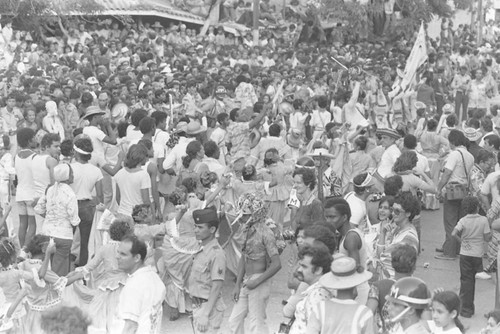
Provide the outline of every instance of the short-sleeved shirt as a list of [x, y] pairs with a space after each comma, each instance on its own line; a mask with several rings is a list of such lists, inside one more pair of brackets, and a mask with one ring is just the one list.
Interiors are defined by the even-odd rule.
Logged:
[[366, 202], [359, 198], [353, 192], [346, 194], [345, 199], [349, 205], [352, 215], [351, 213], [350, 223], [361, 229], [365, 228], [367, 219], [367, 215]]
[[214, 281], [223, 281], [225, 277], [226, 260], [224, 252], [216, 239], [215, 238], [204, 246], [202, 248], [198, 253], [194, 255], [193, 264], [188, 283], [190, 295], [196, 297], [207, 299], [209, 298], [211, 288]]
[[392, 173], [392, 168], [397, 159], [401, 154], [401, 153], [398, 147], [394, 144], [386, 148], [386, 149], [383, 153], [379, 163], [377, 171], [379, 175], [383, 178], [391, 177]]
[[259, 260], [265, 258], [270, 258], [276, 255], [279, 255], [279, 253], [275, 236], [272, 230], [263, 222], [257, 223], [249, 227], [246, 232], [246, 240], [243, 245], [243, 249], [242, 250], [247, 257], [251, 260]]
[[104, 152], [105, 152], [103, 140], [106, 136], [104, 132], [98, 128], [94, 126], [87, 126], [83, 128], [83, 134], [87, 135], [91, 139], [93, 147], [93, 151], [92, 153], [90, 162], [97, 166], [102, 166], [106, 164], [105, 156]]
[[244, 155], [248, 155], [250, 152], [250, 143], [249, 139], [250, 129], [248, 121], [244, 123], [236, 122], [231, 122], [227, 129], [228, 139], [232, 145], [230, 153], [233, 157], [237, 153]]
[[25, 118], [19, 108], [15, 107], [13, 109], [10, 113], [6, 107], [5, 107], [1, 109], [0, 110], [0, 115], [4, 121], [6, 126], [9, 128], [3, 130], [9, 131], [13, 131], [17, 129], [17, 122]]
[[93, 165], [88, 163], [87, 164], [83, 164], [79, 162], [73, 162], [71, 165], [74, 175], [74, 180], [71, 187], [75, 193], [78, 200], [88, 200], [93, 198], [93, 193], [96, 183], [103, 179], [103, 175], [100, 169]]
[[426, 186], [426, 183], [421, 179], [417, 176], [413, 174], [408, 174], [406, 175], [401, 175], [402, 180], [403, 182], [402, 191], [404, 192], [408, 191], [412, 193], [415, 197], [417, 194], [417, 189], [421, 189]]
[[475, 257], [482, 257], [484, 250], [483, 246], [484, 244], [484, 234], [490, 233], [489, 223], [487, 218], [478, 214], [469, 214], [459, 220], [455, 228], [457, 231], [461, 232], [461, 244], [460, 255], [463, 255]]
[[151, 188], [151, 180], [148, 173], [142, 169], [131, 173], [127, 168], [122, 168], [114, 177], [117, 185], [120, 191], [120, 204], [117, 212], [126, 215], [131, 215], [135, 205], [143, 204], [141, 190]]
[[165, 285], [151, 266], [145, 266], [140, 268], [130, 275], [120, 294], [118, 306], [118, 314], [121, 320], [129, 320], [138, 323], [137, 333], [149, 333], [154, 334], [159, 333], [161, 329], [162, 310], [162, 303], [166, 294], [166, 290]]
[[[452, 171], [449, 182], [454, 182], [462, 184], [468, 184], [467, 175], [470, 176], [470, 173], [474, 164], [474, 157], [469, 153], [465, 147], [461, 146], [456, 149], [456, 150], [451, 152], [446, 160], [444, 168]], [[465, 166], [463, 165], [465, 160]], [[461, 158], [463, 154], [463, 159]], [[467, 172], [464, 170], [467, 169]]]

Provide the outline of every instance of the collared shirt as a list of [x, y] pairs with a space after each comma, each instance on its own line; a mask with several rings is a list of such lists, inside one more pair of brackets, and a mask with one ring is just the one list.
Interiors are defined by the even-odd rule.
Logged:
[[179, 137], [179, 141], [166, 156], [164, 161], [163, 166], [165, 170], [172, 168], [177, 172], [179, 171], [182, 165], [182, 157], [186, 155], [186, 150], [187, 146], [190, 142], [196, 140], [194, 138]]
[[76, 226], [81, 222], [78, 214], [78, 204], [76, 196], [70, 186], [64, 183], [57, 183], [49, 188], [48, 187], [47, 193], [40, 198], [35, 208], [35, 212], [42, 215], [45, 214], [45, 219], [42, 228], [42, 234], [62, 239], [71, 240], [73, 239], [73, 226]]
[[249, 122], [243, 122], [245, 123], [237, 122], [232, 121], [227, 129], [228, 140], [232, 145], [230, 152], [233, 157], [238, 153], [244, 156], [249, 155], [250, 151], [250, 142], [249, 138], [250, 132]]
[[307, 288], [302, 294], [304, 296], [302, 300], [297, 303], [295, 313], [295, 320], [290, 330], [290, 334], [300, 334], [306, 332], [307, 324], [309, 318], [313, 311], [314, 306], [320, 302], [326, 300], [328, 300], [334, 297], [333, 293], [316, 282]]
[[248, 259], [253, 260], [269, 259], [274, 256], [279, 254], [277, 245], [277, 241], [273, 232], [266, 222], [260, 222], [250, 226], [243, 226], [241, 230], [240, 230], [243, 235], [243, 247], [242, 251]]
[[4, 121], [4, 125], [8, 127], [7, 128], [3, 130], [7, 132], [17, 130], [17, 122], [23, 119], [24, 118], [20, 110], [16, 107], [14, 107], [12, 111], [8, 111], [6, 106], [5, 108], [0, 109], [0, 115]]
[[214, 239], [201, 248], [201, 249], [193, 258], [193, 263], [188, 282], [189, 291], [191, 296], [207, 299], [209, 298], [211, 288], [214, 281], [223, 281], [225, 277], [226, 261], [225, 254], [218, 242], [216, 238]]
[[448, 182], [454, 182], [462, 184], [467, 184], [468, 182], [467, 178], [470, 174], [472, 168], [474, 164], [474, 158], [472, 154], [468, 152], [464, 146], [460, 146], [455, 150], [450, 153], [447, 158], [445, 163], [444, 168], [453, 171]]
[[[158, 275], [151, 266], [145, 266], [140, 268], [130, 275], [120, 294], [118, 306], [118, 314], [121, 320], [129, 320], [137, 323], [138, 327], [136, 333], [145, 333], [152, 334], [159, 333], [161, 328], [161, 323], [163, 312], [162, 303], [166, 294], [166, 289], [164, 284]], [[120, 330], [115, 333], [121, 333]]]

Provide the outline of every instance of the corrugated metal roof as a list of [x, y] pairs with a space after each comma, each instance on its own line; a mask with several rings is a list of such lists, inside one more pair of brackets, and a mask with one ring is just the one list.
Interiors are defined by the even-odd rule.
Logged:
[[101, 0], [101, 2], [103, 9], [95, 14], [102, 15], [147, 15], [158, 16], [196, 24], [204, 24], [205, 18], [193, 14], [171, 6], [161, 0]]

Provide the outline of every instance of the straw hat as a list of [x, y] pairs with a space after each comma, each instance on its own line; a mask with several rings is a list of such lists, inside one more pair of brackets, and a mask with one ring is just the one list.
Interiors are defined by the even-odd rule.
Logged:
[[395, 139], [399, 139], [400, 137], [400, 135], [396, 130], [388, 128], [381, 128], [376, 131], [377, 135], [387, 136]]
[[331, 154], [330, 154], [328, 150], [324, 148], [317, 148], [313, 150], [312, 154], [310, 154], [308, 155], [314, 158], [319, 158], [319, 157], [332, 159], [336, 158]]
[[198, 121], [191, 121], [191, 122], [187, 124], [186, 130], [186, 134], [191, 135], [195, 135], [206, 131], [207, 129], [206, 127], [201, 125]]
[[471, 141], [475, 141], [479, 140], [482, 136], [482, 135], [479, 129], [476, 129], [468, 127], [463, 130], [465, 137]]
[[97, 115], [103, 115], [106, 113], [100, 109], [96, 106], [91, 106], [87, 108], [85, 113], [83, 117], [84, 120], [90, 116]]
[[357, 266], [355, 260], [347, 256], [343, 256], [333, 261], [331, 265], [331, 271], [320, 278], [319, 284], [328, 289], [343, 290], [355, 287], [367, 281], [372, 277], [372, 273], [366, 270], [361, 273], [357, 273]]

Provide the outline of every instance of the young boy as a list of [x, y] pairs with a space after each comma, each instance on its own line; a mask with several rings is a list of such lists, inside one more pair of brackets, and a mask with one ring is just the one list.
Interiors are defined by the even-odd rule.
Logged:
[[462, 207], [466, 214], [466, 216], [460, 219], [453, 231], [452, 236], [456, 238], [461, 242], [460, 257], [460, 296], [462, 307], [461, 316], [467, 318], [471, 318], [474, 313], [474, 301], [475, 279], [476, 273], [483, 271], [482, 255], [484, 251], [483, 244], [491, 239], [491, 234], [489, 224], [487, 218], [478, 214], [479, 207], [479, 200], [474, 197], [465, 197], [462, 202]]
[[225, 307], [222, 296], [222, 287], [225, 276], [226, 261], [225, 254], [218, 242], [215, 235], [219, 225], [219, 220], [216, 211], [212, 208], [193, 211], [193, 217], [195, 225], [195, 233], [196, 239], [201, 241], [202, 250], [194, 255], [193, 264], [189, 279], [189, 290], [193, 304], [193, 328], [195, 333], [218, 333], [223, 319], [224, 311]]

